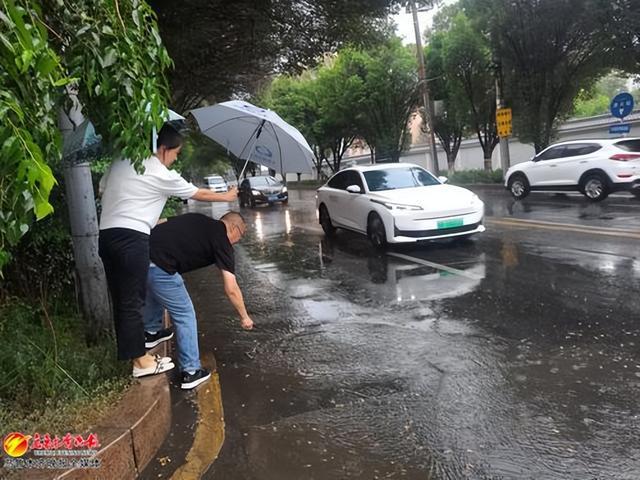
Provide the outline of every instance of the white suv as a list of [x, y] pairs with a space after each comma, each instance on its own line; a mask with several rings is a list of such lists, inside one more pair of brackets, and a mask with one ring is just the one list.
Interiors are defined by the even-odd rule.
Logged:
[[563, 142], [550, 146], [536, 155], [531, 160], [512, 166], [507, 172], [505, 178], [505, 186], [517, 200], [527, 196], [530, 191], [561, 191], [574, 190], [579, 191], [592, 201], [602, 201], [612, 192], [624, 190], [629, 191], [640, 199], [640, 138], [618, 138], [616, 139], [589, 139]]

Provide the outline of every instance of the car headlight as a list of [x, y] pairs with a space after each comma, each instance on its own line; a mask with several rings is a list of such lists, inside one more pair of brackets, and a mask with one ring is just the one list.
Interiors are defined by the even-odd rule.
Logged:
[[284, 186], [281, 191], [281, 193], [287, 193], [287, 191], [288, 191], [286, 186]]
[[261, 195], [261, 192], [256, 190], [252, 190], [251, 193], [252, 191], [252, 195], [256, 196]]
[[415, 205], [400, 204], [396, 203], [379, 200], [371, 200], [372, 202], [380, 204], [384, 206], [390, 210], [407, 210], [412, 211], [423, 210], [423, 208], [419, 206]]

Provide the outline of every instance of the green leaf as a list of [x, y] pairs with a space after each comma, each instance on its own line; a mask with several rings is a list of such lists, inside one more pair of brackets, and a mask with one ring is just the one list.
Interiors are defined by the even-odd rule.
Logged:
[[112, 48], [107, 51], [107, 53], [105, 56], [102, 60], [102, 67], [105, 68], [112, 66], [116, 62], [117, 58], [117, 53], [115, 49]]
[[22, 64], [21, 71], [23, 73], [28, 69], [31, 63], [32, 58], [33, 60], [34, 52], [31, 50], [24, 50], [21, 55]]

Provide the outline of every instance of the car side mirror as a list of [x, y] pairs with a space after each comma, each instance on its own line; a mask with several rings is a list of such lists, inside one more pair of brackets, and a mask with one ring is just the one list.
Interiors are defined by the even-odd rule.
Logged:
[[448, 183], [448, 178], [445, 176], [439, 176], [438, 179], [440, 182], [440, 183], [444, 184]]
[[360, 186], [356, 185], [351, 185], [346, 188], [347, 192], [351, 193], [358, 194], [362, 193]]

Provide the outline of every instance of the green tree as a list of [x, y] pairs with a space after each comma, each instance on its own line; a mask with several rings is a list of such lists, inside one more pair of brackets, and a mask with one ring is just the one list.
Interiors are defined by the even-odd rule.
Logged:
[[61, 145], [57, 122], [59, 115], [70, 136], [85, 132], [84, 115], [91, 118], [103, 140], [104, 149], [114, 157], [125, 156], [138, 165], [148, 154], [152, 128], [159, 128], [165, 115], [168, 90], [164, 75], [170, 60], [160, 41], [153, 13], [145, 2], [96, 2], [88, 0], [66, 1], [2, 0], [0, 14], [0, 110], [4, 120], [1, 126], [3, 183], [0, 228], [0, 266], [8, 260], [8, 248], [26, 231], [33, 218], [39, 219], [53, 212], [47, 198], [55, 182], [51, 167], [58, 166], [65, 171], [66, 196], [73, 235], [74, 256], [82, 309], [88, 321], [89, 339], [95, 339], [109, 327], [108, 301], [104, 275], [97, 253], [97, 221], [91, 177], [87, 160], [75, 154], [66, 159], [69, 163], [61, 165]]
[[[603, 0], [540, 0], [533, 2], [529, 0], [461, 0], [467, 14], [490, 39], [495, 56], [501, 61], [505, 82], [505, 89], [514, 107], [514, 126], [521, 141], [533, 143], [535, 150], [539, 151], [547, 146], [555, 136], [559, 122], [567, 117], [572, 110], [574, 99], [581, 89], [589, 89], [597, 79], [621, 61], [617, 54], [623, 42], [612, 39], [612, 33], [615, 29], [614, 21], [622, 12], [630, 12], [632, 1], [626, 0], [609, 1]], [[634, 32], [637, 39], [637, 24]]]
[[268, 108], [272, 109], [286, 121], [298, 129], [309, 143], [314, 153], [314, 163], [319, 179], [322, 166], [326, 160], [327, 146], [319, 131], [320, 114], [320, 99], [317, 94], [317, 79], [312, 77], [310, 72], [299, 76], [289, 76], [285, 75], [275, 78], [269, 86], [260, 95], [259, 102]]
[[400, 39], [393, 37], [381, 46], [365, 50], [359, 50], [348, 48], [340, 52], [344, 59], [345, 68], [348, 73], [360, 77], [362, 84], [362, 96], [355, 114], [357, 132], [365, 139], [372, 151], [373, 158], [377, 161], [383, 160], [398, 161], [401, 153], [407, 146], [407, 128], [409, 117], [418, 104], [419, 97], [416, 58], [409, 48], [402, 45]]
[[463, 12], [458, 12], [452, 21], [450, 30], [444, 32], [442, 43], [443, 69], [447, 79], [450, 83], [451, 96], [466, 99], [470, 114], [468, 118], [472, 131], [476, 134], [483, 151], [485, 170], [491, 170], [491, 161], [493, 150], [499, 142], [496, 129], [495, 81], [491, 66], [491, 53], [489, 45], [484, 36], [475, 30], [467, 17]]
[[[429, 43], [425, 50], [426, 62], [429, 68], [431, 99], [441, 102], [442, 111], [436, 114], [433, 123], [434, 131], [447, 157], [448, 172], [452, 174], [455, 170], [455, 162], [463, 136], [466, 132], [469, 119], [469, 106], [465, 96], [459, 96], [453, 87], [455, 80], [447, 77], [444, 70], [443, 53], [443, 43], [446, 38], [446, 32], [438, 32], [430, 36]], [[421, 109], [424, 124], [424, 113]]]
[[276, 78], [262, 96], [263, 103], [274, 110], [286, 120], [300, 130], [309, 142], [314, 152], [316, 169], [319, 179], [322, 166], [326, 163], [333, 172], [338, 171], [344, 155], [355, 139], [357, 133], [354, 114], [363, 95], [361, 78], [350, 73], [340, 55], [336, 57], [327, 57], [322, 65], [316, 69], [308, 71], [298, 76], [283, 76]]
[[402, 3], [395, 0], [319, 0], [312, 2], [301, 0], [280, 0], [264, 2], [245, 0], [230, 2], [222, 0], [187, 0], [180, 2], [165, 0], [151, 0], [151, 4], [158, 14], [162, 36], [176, 67], [171, 76], [174, 107], [182, 112], [206, 102], [212, 103], [225, 100], [238, 93], [253, 93], [264, 87], [265, 79], [277, 74], [298, 74], [311, 67], [327, 52], [334, 52], [348, 41], [362, 46], [375, 44], [391, 32], [391, 26], [386, 17]]
[[617, 71], [614, 71], [599, 79], [591, 89], [581, 89], [574, 100], [574, 108], [573, 115], [577, 117], [587, 117], [597, 115], [605, 114], [609, 112], [611, 99], [618, 93], [627, 90], [627, 85], [628, 77]]
[[60, 62], [60, 58], [50, 46], [46, 29], [39, 20], [42, 14], [37, 5], [21, 4], [8, 0], [3, 0], [0, 15], [0, 114], [3, 120], [0, 125], [0, 272], [10, 259], [10, 251], [28, 230], [33, 218], [42, 219], [54, 210], [49, 201], [49, 194], [56, 183], [49, 162], [57, 162], [61, 155], [61, 137], [56, 125], [55, 109], [62, 87], [70, 81]]

